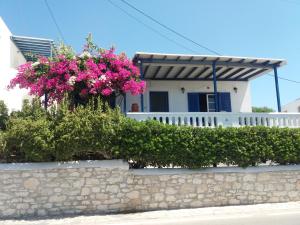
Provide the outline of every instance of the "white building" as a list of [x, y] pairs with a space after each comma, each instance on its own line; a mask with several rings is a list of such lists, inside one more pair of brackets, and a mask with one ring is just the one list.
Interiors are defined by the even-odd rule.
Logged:
[[[146, 92], [143, 97], [143, 102], [140, 101], [140, 97], [127, 96], [127, 111], [131, 111], [131, 105], [134, 103], [138, 104], [140, 111], [145, 112], [248, 112], [252, 112], [251, 96], [250, 89], [250, 81], [273, 70], [273, 66], [280, 67], [286, 64], [286, 60], [278, 59], [250, 58], [242, 57], [215, 56], [193, 55], [146, 53], [136, 53], [134, 60], [142, 69], [142, 77], [146, 80], [147, 84]], [[215, 68], [216, 82], [214, 82], [213, 65], [215, 62]], [[217, 96], [215, 99], [214, 84], [217, 91]]]
[[[250, 85], [251, 80], [270, 72], [274, 72], [276, 91], [273, 96], [277, 98], [278, 108], [278, 112], [281, 112], [278, 78], [277, 73], [277, 69], [286, 64], [285, 60], [280, 59], [237, 57], [223, 56], [168, 54], [151, 53], [137, 52], [133, 59], [136, 65], [140, 67], [141, 76], [147, 83], [146, 92], [140, 96], [135, 96], [127, 95], [123, 111], [127, 111], [127, 116], [138, 120], [155, 119], [168, 124], [181, 124], [197, 126], [232, 126], [255, 125], [263, 125], [272, 126], [276, 124], [282, 126], [300, 126], [300, 114], [291, 115], [287, 115], [280, 113], [258, 114], [252, 112]], [[292, 125], [287, 124], [291, 118], [293, 118]]]
[[48, 39], [41, 39], [37, 38], [16, 36], [11, 33], [9, 29], [4, 22], [0, 16], [0, 100], [4, 100], [10, 111], [20, 109], [24, 98], [28, 98], [27, 91], [16, 88], [12, 90], [7, 90], [7, 86], [8, 86], [11, 79], [16, 76], [18, 66], [25, 63], [26, 61], [31, 59], [30, 55], [35, 54], [47, 56], [51, 56], [53, 41]]
[[[277, 59], [201, 55], [191, 55], [147, 53], [137, 52], [132, 60], [140, 69], [142, 79], [146, 80], [147, 84], [146, 92], [139, 96], [126, 95], [122, 107], [127, 116], [138, 120], [155, 119], [168, 124], [217, 127], [218, 126], [254, 126], [261, 125], [265, 126], [300, 127], [300, 114], [281, 113], [277, 68], [286, 64], [285, 60]], [[0, 19], [0, 100], [4, 100], [10, 110], [20, 109], [22, 100], [26, 95], [26, 90], [15, 89], [7, 91], [7, 86], [12, 78], [16, 75], [18, 66], [32, 59], [32, 55], [41, 55], [49, 57], [53, 54], [53, 40], [28, 37], [16, 36], [11, 33], [1, 18]], [[276, 90], [276, 95], [279, 113], [251, 113], [251, 104], [250, 81], [274, 70]]]
[[300, 98], [296, 99], [296, 100], [289, 103], [283, 106], [283, 112], [290, 112], [294, 113], [296, 112], [300, 113]]

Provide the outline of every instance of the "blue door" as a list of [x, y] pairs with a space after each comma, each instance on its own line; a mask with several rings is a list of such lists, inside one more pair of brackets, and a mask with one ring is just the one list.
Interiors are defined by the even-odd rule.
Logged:
[[232, 111], [231, 107], [231, 103], [230, 94], [229, 92], [220, 92], [219, 94], [218, 92], [219, 109], [220, 113], [222, 111], [228, 112], [231, 112]]
[[149, 93], [150, 97], [150, 112], [169, 112], [169, 105], [168, 96], [168, 92], [151, 92]]
[[200, 98], [199, 93], [188, 93], [188, 111], [191, 112], [200, 112]]

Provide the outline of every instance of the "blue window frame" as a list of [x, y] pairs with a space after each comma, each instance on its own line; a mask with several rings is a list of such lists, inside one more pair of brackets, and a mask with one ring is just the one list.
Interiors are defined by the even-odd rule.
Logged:
[[[214, 93], [188, 93], [188, 111], [191, 112], [215, 112], [215, 102]], [[231, 106], [231, 97], [229, 92], [219, 92], [218, 95], [218, 101], [219, 111], [222, 112], [223, 111], [230, 112], [232, 111]]]

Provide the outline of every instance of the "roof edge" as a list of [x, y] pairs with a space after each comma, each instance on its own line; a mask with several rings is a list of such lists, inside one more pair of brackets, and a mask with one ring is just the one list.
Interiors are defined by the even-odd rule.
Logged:
[[206, 57], [225, 58], [240, 59], [259, 60], [268, 60], [281, 61], [280, 66], [286, 65], [287, 64], [287, 60], [278, 58], [273, 58], [255, 57], [236, 56], [220, 55], [210, 55], [192, 54], [182, 54], [168, 53], [164, 53], [146, 52], [136, 52], [133, 58], [134, 59], [136, 59], [138, 55], [143, 55], [141, 54], [148, 55], [167, 56], [175, 56], [194, 57]]

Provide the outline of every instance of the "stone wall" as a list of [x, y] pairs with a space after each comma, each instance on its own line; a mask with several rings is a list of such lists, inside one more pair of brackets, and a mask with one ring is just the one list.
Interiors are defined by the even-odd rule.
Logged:
[[189, 208], [198, 207], [263, 203], [296, 201], [300, 201], [300, 166], [280, 166], [242, 169], [238, 168], [217, 168], [201, 170], [169, 169], [157, 169], [129, 170], [127, 163], [117, 160], [112, 161], [97, 161], [59, 164], [55, 163], [11, 164], [0, 164], [0, 218], [15, 218], [37, 216], [71, 215], [80, 214], [96, 214], [153, 210], [162, 209]]

